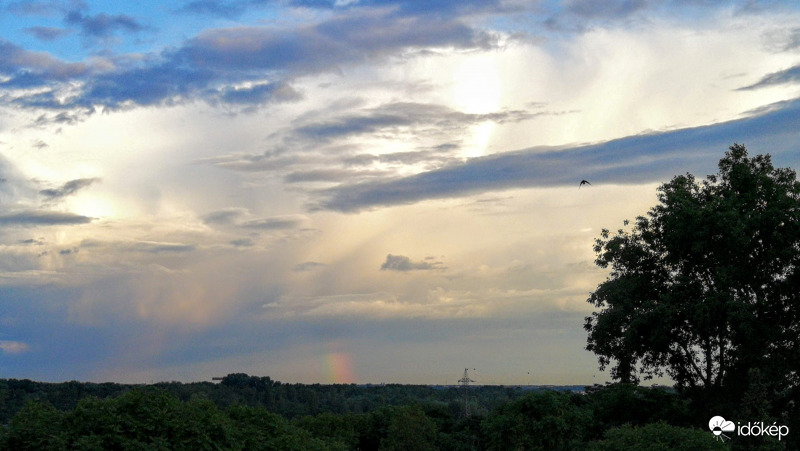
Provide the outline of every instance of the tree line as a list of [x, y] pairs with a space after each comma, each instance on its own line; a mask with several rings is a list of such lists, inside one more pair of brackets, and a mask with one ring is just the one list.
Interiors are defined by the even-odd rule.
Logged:
[[[477, 386], [469, 388], [470, 416], [464, 416], [463, 394], [458, 388], [405, 385], [368, 386], [283, 384], [266, 377], [230, 374], [219, 383], [166, 383], [143, 386], [77, 383], [49, 384], [15, 380], [0, 380], [0, 392], [8, 418], [0, 432], [0, 449], [31, 450], [148, 450], [217, 450], [483, 450], [534, 449], [561, 450], [577, 449], [610, 450], [657, 444], [662, 449], [725, 449], [703, 425], [708, 419], [693, 416], [688, 400], [666, 387], [649, 388], [626, 384], [590, 387], [585, 391], [543, 389], [527, 390], [519, 387]], [[12, 400], [23, 403], [22, 407], [11, 413]]]

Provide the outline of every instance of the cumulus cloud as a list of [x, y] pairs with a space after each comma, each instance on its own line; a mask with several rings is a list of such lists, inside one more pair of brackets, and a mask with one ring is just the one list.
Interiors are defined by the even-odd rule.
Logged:
[[83, 178], [72, 180], [67, 182], [59, 188], [41, 190], [40, 194], [44, 196], [48, 200], [55, 200], [74, 194], [78, 191], [100, 181], [100, 178]]
[[381, 270], [405, 272], [419, 270], [438, 270], [443, 269], [441, 262], [425, 261], [412, 261], [409, 257], [401, 255], [396, 255], [388, 254], [385, 261], [381, 266]]

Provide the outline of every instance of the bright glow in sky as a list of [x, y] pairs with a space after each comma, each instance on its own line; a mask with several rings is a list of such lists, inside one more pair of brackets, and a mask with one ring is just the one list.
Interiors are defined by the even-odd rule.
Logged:
[[455, 383], [465, 367], [477, 368], [471, 377], [484, 384], [589, 384], [608, 380], [584, 345], [583, 318], [592, 311], [586, 299], [607, 274], [593, 264], [592, 244], [602, 228], [616, 229], [654, 205], [657, 186], [679, 173], [710, 174], [729, 145], [740, 141], [753, 153], [771, 153], [777, 166], [800, 167], [800, 10], [795, 2], [455, 1], [362, 0], [353, 2], [218, 0], [175, 2], [86, 2], [79, 0], [21, 0], [0, 2], [0, 363], [3, 377], [100, 381], [203, 380], [237, 371], [292, 382]]

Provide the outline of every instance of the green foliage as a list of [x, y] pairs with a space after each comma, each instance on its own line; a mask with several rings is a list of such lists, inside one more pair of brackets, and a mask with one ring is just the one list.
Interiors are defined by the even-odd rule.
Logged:
[[421, 451], [436, 450], [435, 443], [437, 435], [436, 427], [433, 421], [427, 417], [423, 411], [417, 406], [406, 406], [393, 409], [385, 438], [381, 440], [379, 450], [384, 451], [396, 451], [417, 450]]
[[227, 411], [229, 419], [237, 426], [234, 435], [234, 441], [237, 445], [235, 449], [251, 450], [256, 451], [265, 450], [295, 450], [299, 451], [306, 450], [312, 451], [316, 450], [343, 449], [340, 445], [335, 444], [329, 447], [324, 441], [315, 438], [308, 431], [295, 427], [282, 417], [260, 408], [237, 405], [232, 407]]
[[0, 448], [23, 451], [28, 450], [34, 451], [41, 450], [59, 450], [65, 448], [66, 442], [62, 429], [62, 422], [63, 414], [48, 403], [42, 403], [35, 401], [30, 401], [18, 414], [11, 419], [9, 426], [3, 438]]
[[718, 441], [706, 430], [702, 430], [678, 427], [660, 422], [637, 427], [626, 425], [611, 429], [606, 432], [603, 440], [591, 443], [587, 448], [592, 451], [611, 451], [626, 450], [649, 451], [703, 451], [724, 450], [728, 449], [725, 445]]
[[689, 426], [703, 424], [701, 419], [699, 423], [690, 416], [689, 409], [689, 401], [674, 391], [665, 387], [642, 387], [631, 384], [620, 383], [603, 386], [589, 387], [587, 391], [594, 418], [592, 429], [593, 435], [599, 437], [602, 432], [610, 428], [627, 424], [636, 426], [663, 421], [673, 425], [682, 425]]
[[487, 443], [487, 450], [564, 450], [573, 449], [583, 442], [592, 422], [591, 412], [587, 407], [587, 401], [582, 395], [551, 391], [543, 391], [530, 394], [523, 398], [509, 403], [492, 414], [483, 425]]
[[769, 154], [748, 158], [744, 146], [734, 144], [719, 163], [719, 172], [699, 184], [691, 174], [676, 177], [659, 188], [659, 204], [637, 219], [631, 231], [620, 230], [613, 236], [605, 229], [595, 244], [598, 266], [611, 268], [610, 277], [594, 291], [588, 301], [601, 310], [586, 318], [587, 349], [597, 354], [601, 369], [614, 362], [611, 375], [624, 383], [666, 374], [704, 405], [724, 406], [733, 410], [748, 386], [748, 369], [759, 368], [773, 393], [790, 391], [800, 386], [800, 334], [800, 237], [800, 185], [793, 170], [773, 167]]
[[[0, 449], [19, 450], [249, 450], [426, 450], [459, 451], [491, 450], [646, 449], [719, 449], [707, 427], [708, 418], [694, 419], [687, 413], [688, 400], [673, 390], [621, 384], [588, 388], [585, 393], [549, 390], [523, 391], [506, 387], [482, 387], [500, 400], [496, 405], [482, 394], [475, 397], [494, 407], [487, 415], [463, 418], [457, 405], [434, 399], [421, 402], [414, 399], [423, 391], [418, 386], [407, 386], [406, 405], [386, 405], [367, 413], [336, 414], [329, 412], [290, 419], [260, 406], [237, 404], [222, 409], [198, 392], [179, 390], [178, 384], [169, 384], [173, 391], [152, 387], [130, 387], [117, 397], [85, 397], [74, 408], [61, 411], [46, 401], [31, 400], [0, 431]], [[763, 378], [755, 371], [751, 373], [752, 387], [738, 415], [761, 415], [772, 396], [763, 386]], [[769, 437], [733, 437], [727, 444], [733, 449], [776, 450], [797, 448], [791, 434], [781, 442]], [[403, 386], [392, 386], [389, 392], [394, 396], [403, 392]], [[304, 386], [306, 390], [326, 392], [321, 386]], [[430, 392], [449, 396], [444, 388]], [[360, 387], [374, 394], [382, 393], [370, 387]], [[792, 427], [795, 416], [784, 421]], [[253, 387], [246, 385], [238, 388], [248, 390]], [[172, 391], [188, 398], [184, 401]]]

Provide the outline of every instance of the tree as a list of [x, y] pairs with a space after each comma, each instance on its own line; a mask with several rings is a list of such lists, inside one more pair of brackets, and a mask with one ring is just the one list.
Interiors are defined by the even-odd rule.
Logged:
[[604, 229], [594, 245], [597, 266], [611, 269], [609, 276], [587, 300], [600, 310], [585, 319], [587, 349], [597, 354], [601, 370], [613, 362], [612, 377], [626, 383], [668, 374], [679, 388], [720, 395], [725, 390], [730, 399], [747, 390], [749, 368], [758, 368], [775, 393], [798, 387], [800, 362], [800, 185], [793, 170], [773, 167], [769, 154], [748, 158], [746, 147], [735, 143], [719, 162], [719, 173], [699, 182], [690, 174], [677, 176], [658, 189], [658, 204], [644, 216], [637, 217], [631, 231], [620, 229], [614, 236]]
[[623, 449], [634, 449], [642, 451], [702, 451], [725, 450], [729, 447], [714, 439], [708, 431], [678, 427], [659, 422], [637, 427], [626, 425], [606, 431], [604, 440], [590, 443], [588, 449], [594, 451], [613, 451]]

